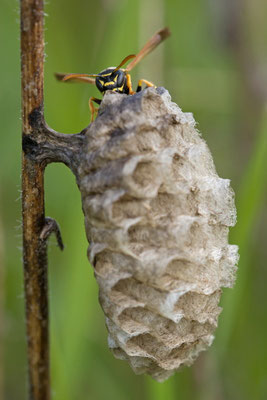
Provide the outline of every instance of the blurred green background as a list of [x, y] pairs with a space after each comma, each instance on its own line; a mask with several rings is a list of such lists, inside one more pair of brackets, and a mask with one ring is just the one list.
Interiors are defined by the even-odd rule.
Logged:
[[[238, 223], [231, 233], [231, 242], [240, 245], [240, 259], [237, 282], [234, 289], [225, 290], [221, 302], [224, 310], [220, 317], [215, 340], [210, 350], [201, 355], [193, 367], [182, 370], [162, 385], [145, 376], [135, 376], [127, 363], [114, 359], [108, 348], [104, 317], [97, 300], [98, 289], [86, 255], [87, 244], [85, 236], [80, 196], [71, 172], [64, 165], [50, 164], [45, 173], [46, 195], [46, 214], [59, 222], [66, 248], [62, 254], [52, 237], [49, 244], [49, 284], [50, 288], [52, 396], [54, 400], [92, 399], [97, 400], [156, 400], [160, 399], [199, 400], [267, 400], [267, 298], [266, 293], [267, 271], [267, 220], [266, 207], [267, 141], [266, 81], [267, 75], [267, 2], [263, 0], [252, 1], [240, 0], [75, 0], [50, 0], [45, 7], [46, 14], [45, 114], [48, 124], [56, 130], [67, 133], [78, 132], [88, 125], [90, 120], [87, 101], [90, 96], [99, 96], [96, 88], [87, 84], [65, 85], [54, 80], [53, 72], [75, 72], [96, 73], [109, 66], [117, 65], [127, 55], [137, 52], [151, 35], [161, 27], [169, 26], [173, 35], [133, 71], [133, 79], [136, 85], [138, 77], [143, 77], [167, 88], [173, 99], [185, 111], [193, 112], [199, 127], [212, 152], [219, 176], [232, 179], [238, 212]], [[20, 189], [20, 145], [21, 139], [19, 33], [19, 3], [14, 0], [2, 0], [0, 22], [1, 61], [0, 66], [1, 85], [0, 98], [1, 108], [0, 237], [0, 332], [3, 338], [0, 350], [0, 399], [25, 400], [27, 391], [27, 374], [21, 242]]]

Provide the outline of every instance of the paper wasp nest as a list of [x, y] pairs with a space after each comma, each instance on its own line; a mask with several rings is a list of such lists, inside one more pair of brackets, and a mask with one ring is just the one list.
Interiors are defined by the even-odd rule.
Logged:
[[79, 173], [79, 185], [81, 189], [87, 236], [90, 244], [88, 253], [99, 287], [100, 302], [106, 316], [106, 323], [109, 334], [109, 346], [117, 358], [127, 360], [136, 373], [146, 373], [159, 381], [163, 381], [175, 372], [179, 367], [192, 364], [199, 352], [206, 349], [213, 342], [213, 335], [221, 309], [218, 305], [222, 287], [233, 287], [237, 260], [237, 246], [228, 244], [228, 229], [235, 224], [236, 215], [232, 190], [228, 179], [218, 178], [209, 149], [195, 127], [195, 122], [191, 114], [182, 112], [176, 104], [172, 103], [168, 92], [162, 88], [149, 88], [133, 96], [124, 95], [108, 92], [104, 97], [97, 119], [86, 129], [86, 148], [83, 152]]

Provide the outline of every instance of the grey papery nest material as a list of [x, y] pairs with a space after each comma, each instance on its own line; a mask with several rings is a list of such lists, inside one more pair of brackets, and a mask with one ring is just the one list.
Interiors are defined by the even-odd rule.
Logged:
[[163, 88], [149, 88], [133, 96], [123, 95], [109, 92], [104, 96], [97, 119], [86, 130], [85, 149], [83, 153], [79, 170], [79, 185], [81, 191], [87, 236], [89, 243], [88, 256], [94, 268], [99, 288], [99, 298], [106, 317], [106, 323], [109, 334], [108, 343], [115, 356], [128, 361], [136, 373], [147, 373], [160, 382], [165, 380], [183, 365], [191, 365], [199, 353], [211, 344], [221, 309], [218, 305], [222, 287], [232, 287], [235, 279], [236, 265], [238, 259], [237, 246], [228, 244], [228, 229], [236, 223], [234, 196], [229, 180], [218, 177], [209, 149], [197, 130], [192, 113], [183, 113], [177, 105], [171, 102], [169, 93]]

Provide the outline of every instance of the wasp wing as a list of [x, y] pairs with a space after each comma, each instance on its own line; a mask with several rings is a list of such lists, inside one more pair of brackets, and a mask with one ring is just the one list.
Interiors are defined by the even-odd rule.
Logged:
[[145, 45], [132, 61], [130, 62], [125, 71], [128, 72], [132, 70], [141, 60], [155, 48], [164, 40], [171, 35], [169, 28], [165, 28], [156, 32], [151, 38]]

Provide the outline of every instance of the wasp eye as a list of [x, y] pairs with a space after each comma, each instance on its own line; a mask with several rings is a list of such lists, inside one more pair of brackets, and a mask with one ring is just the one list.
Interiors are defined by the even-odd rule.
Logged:
[[118, 70], [113, 73], [115, 74], [112, 74], [112, 78], [114, 82], [116, 82], [118, 87], [119, 87], [123, 84], [125, 75], [123, 71], [119, 70]]

